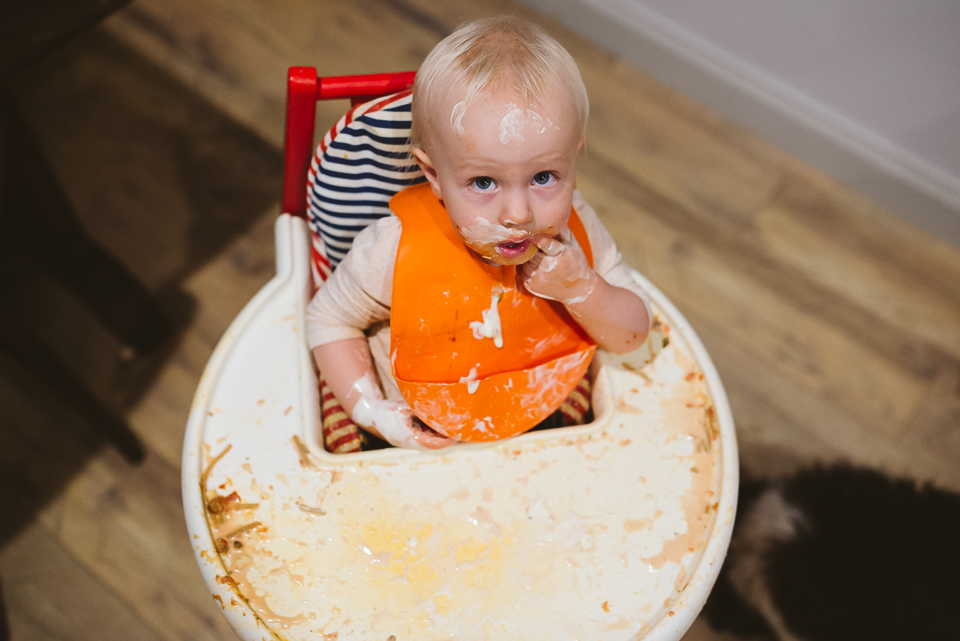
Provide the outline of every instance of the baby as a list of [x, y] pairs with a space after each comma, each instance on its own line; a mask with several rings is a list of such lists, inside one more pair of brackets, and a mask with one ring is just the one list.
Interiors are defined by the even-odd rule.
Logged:
[[402, 190], [390, 203], [394, 215], [375, 222], [356, 237], [352, 248], [307, 308], [307, 338], [323, 377], [354, 422], [399, 447], [439, 449], [459, 440], [488, 440], [526, 431], [555, 411], [585, 373], [596, 346], [620, 354], [639, 348], [648, 334], [649, 314], [643, 293], [628, 274], [613, 241], [591, 208], [574, 192], [577, 158], [584, 143], [589, 101], [578, 70], [568, 52], [536, 26], [516, 18], [492, 18], [468, 23], [438, 44], [418, 70], [412, 96], [412, 154], [428, 182]]

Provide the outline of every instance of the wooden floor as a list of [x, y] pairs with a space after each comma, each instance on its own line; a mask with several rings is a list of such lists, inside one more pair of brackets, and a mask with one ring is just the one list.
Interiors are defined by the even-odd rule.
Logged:
[[[180, 330], [170, 349], [142, 362], [125, 361], [114, 340], [61, 293], [40, 279], [30, 294], [36, 334], [71, 363], [98, 395], [126, 415], [147, 454], [141, 463], [125, 459], [99, 429], [71, 411], [36, 372], [0, 355], [0, 594], [11, 639], [233, 639], [196, 569], [181, 512], [179, 478], [180, 446], [191, 396], [211, 351], [233, 317], [273, 273], [272, 222], [278, 211], [285, 68], [297, 64], [315, 65], [326, 75], [414, 69], [437, 41], [467, 18], [506, 12], [533, 16], [555, 34], [579, 62], [593, 105], [578, 185], [609, 227], [626, 259], [664, 290], [694, 325], [717, 364], [735, 411], [744, 473], [772, 478], [811, 462], [846, 459], [960, 490], [960, 255], [832, 181], [539, 15], [507, 0], [276, 0], [137, 0], [94, 31], [87, 33], [19, 79], [16, 90], [85, 226], [155, 292]], [[726, 639], [698, 620], [687, 639]], [[327, 127], [346, 106], [322, 105], [320, 119]]]

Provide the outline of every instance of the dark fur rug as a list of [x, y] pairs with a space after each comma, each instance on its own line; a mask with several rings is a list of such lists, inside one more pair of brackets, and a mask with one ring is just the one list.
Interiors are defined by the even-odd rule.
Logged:
[[774, 483], [742, 482], [737, 522], [725, 565], [703, 612], [714, 629], [763, 639], [819, 641], [934, 639], [960, 639], [960, 495], [904, 479], [894, 479], [872, 470], [841, 465], [809, 469]]

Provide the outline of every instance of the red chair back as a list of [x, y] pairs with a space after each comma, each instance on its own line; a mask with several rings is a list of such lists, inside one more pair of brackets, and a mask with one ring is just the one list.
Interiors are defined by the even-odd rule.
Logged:
[[416, 72], [407, 72], [318, 78], [315, 67], [290, 67], [288, 77], [284, 153], [284, 174], [282, 211], [305, 218], [307, 207], [306, 195], [307, 173], [315, 145], [316, 100], [341, 99], [349, 98], [352, 105], [411, 88]]

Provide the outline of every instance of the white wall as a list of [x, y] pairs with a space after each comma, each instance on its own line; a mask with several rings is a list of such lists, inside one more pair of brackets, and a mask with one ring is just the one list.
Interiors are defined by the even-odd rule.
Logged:
[[668, 83], [857, 189], [944, 240], [960, 247], [960, 0], [524, 0]]

